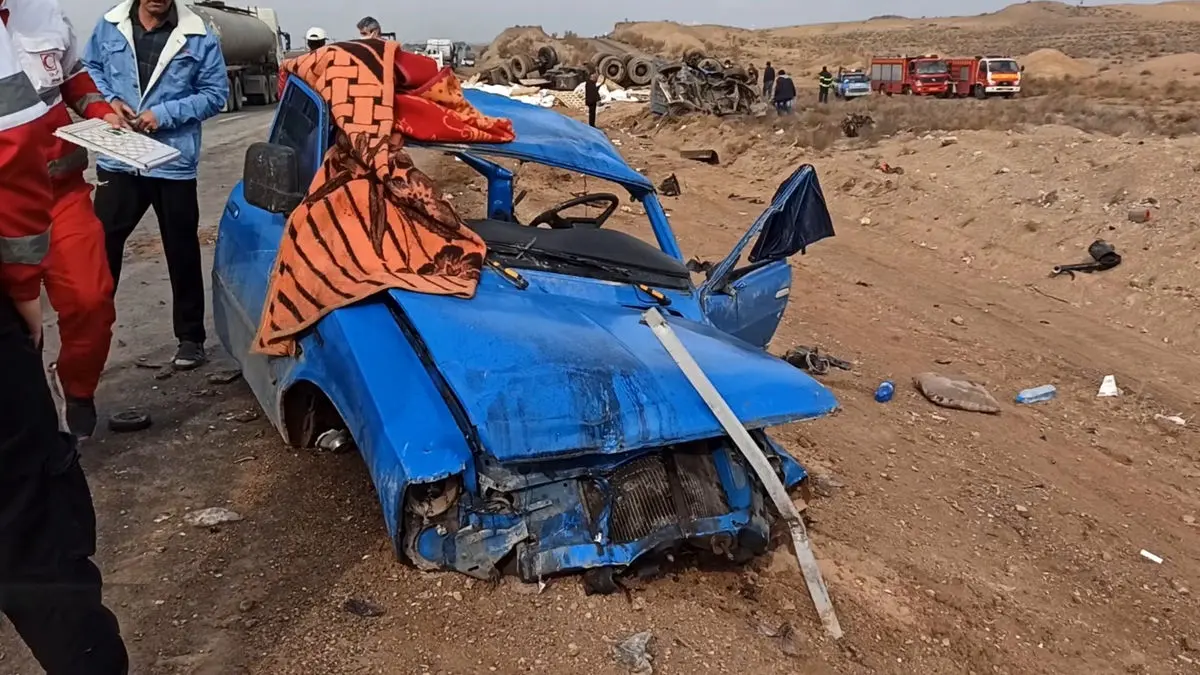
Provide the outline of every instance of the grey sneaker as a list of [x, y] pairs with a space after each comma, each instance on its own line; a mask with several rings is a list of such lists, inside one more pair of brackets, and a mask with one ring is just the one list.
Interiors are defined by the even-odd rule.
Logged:
[[65, 416], [69, 432], [80, 440], [90, 438], [94, 433], [97, 421], [97, 414], [94, 399], [88, 398], [66, 398]]
[[181, 341], [172, 362], [174, 367], [179, 370], [188, 370], [193, 369], [203, 364], [206, 360], [204, 348], [203, 344], [194, 342], [185, 341]]

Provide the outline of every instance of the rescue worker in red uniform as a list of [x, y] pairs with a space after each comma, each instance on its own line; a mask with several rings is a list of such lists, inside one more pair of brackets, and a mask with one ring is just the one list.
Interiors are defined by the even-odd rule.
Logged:
[[0, 426], [0, 609], [49, 675], [122, 675], [128, 672], [128, 658], [115, 616], [101, 603], [101, 573], [90, 559], [96, 552], [96, 522], [91, 497], [72, 435], [59, 433], [58, 419], [40, 354], [42, 326], [40, 291], [52, 245], [51, 223], [55, 192], [47, 169], [52, 145], [45, 132], [48, 112], [28, 74], [7, 25], [33, 25], [33, 19], [58, 6], [53, 0], [0, 0], [0, 139]]
[[53, 189], [51, 240], [44, 281], [50, 303], [57, 312], [61, 342], [56, 369], [66, 398], [66, 416], [69, 430], [81, 439], [92, 435], [96, 424], [94, 396], [110, 347], [115, 313], [113, 298], [113, 282], [107, 261], [103, 228], [94, 211], [91, 196], [92, 187], [83, 177], [89, 161], [86, 149], [53, 136], [55, 129], [72, 123], [68, 108], [83, 118], [104, 119], [116, 127], [127, 124], [105, 100], [80, 62], [71, 26], [54, 0], [31, 0], [11, 16], [8, 27], [23, 68], [34, 85], [42, 102], [50, 109], [41, 122], [48, 148], [48, 167]]

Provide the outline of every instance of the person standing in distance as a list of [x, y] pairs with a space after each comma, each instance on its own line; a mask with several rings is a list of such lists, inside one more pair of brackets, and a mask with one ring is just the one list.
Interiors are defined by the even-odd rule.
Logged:
[[585, 104], [587, 108], [589, 125], [594, 128], [597, 126], [596, 121], [597, 109], [601, 99], [597, 81], [597, 75], [594, 73], [589, 73], [585, 82], [584, 89]]
[[92, 499], [72, 436], [59, 431], [59, 418], [46, 378], [41, 354], [42, 324], [40, 293], [50, 246], [54, 192], [46, 160], [53, 151], [42, 120], [49, 110], [25, 70], [8, 23], [35, 27], [41, 17], [60, 10], [54, 0], [0, 0], [0, 143], [0, 202], [5, 210], [0, 220], [0, 371], [3, 375], [0, 399], [0, 609], [48, 674], [126, 675], [130, 664], [115, 616], [102, 604], [102, 576], [91, 559], [96, 549], [96, 521]]
[[202, 122], [220, 113], [230, 92], [225, 63], [218, 40], [201, 18], [176, 0], [125, 0], [101, 17], [86, 48], [83, 61], [101, 93], [138, 130], [181, 151], [180, 157], [166, 165], [143, 172], [103, 156], [98, 160], [95, 210], [105, 228], [107, 256], [115, 288], [119, 284], [126, 241], [150, 207], [157, 217], [172, 288], [174, 334], [179, 342], [172, 364], [179, 369], [191, 369], [205, 362], [205, 286], [198, 232], [199, 220], [197, 181]]
[[776, 72], [770, 61], [766, 61], [763, 73], [763, 99], [772, 100], [776, 77]]

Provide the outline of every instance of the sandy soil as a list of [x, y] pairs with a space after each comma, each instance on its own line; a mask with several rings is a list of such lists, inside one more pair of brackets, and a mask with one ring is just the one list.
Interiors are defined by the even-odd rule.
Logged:
[[[844, 408], [831, 418], [780, 429], [776, 435], [815, 475], [813, 540], [847, 636], [836, 645], [823, 637], [786, 548], [741, 569], [681, 569], [612, 597], [586, 597], [575, 579], [556, 581], [543, 590], [507, 581], [492, 587], [455, 574], [422, 574], [394, 561], [369, 479], [358, 457], [320, 455], [286, 449], [242, 381], [221, 385], [208, 379], [230, 365], [220, 357], [202, 371], [168, 376], [154, 366], [170, 357], [169, 289], [151, 219], [139, 232], [119, 297], [118, 339], [100, 395], [106, 412], [136, 405], [154, 415], [155, 427], [136, 436], [101, 433], [85, 451], [101, 525], [100, 561], [139, 674], [482, 673], [625, 673], [612, 657], [611, 644], [641, 630], [654, 632], [655, 673], [1195, 673], [1200, 661], [1200, 537], [1200, 358], [1200, 226], [1196, 213], [1199, 140], [1191, 133], [1153, 135], [1133, 125], [1114, 135], [1077, 128], [1100, 113], [1076, 114], [1049, 96], [1046, 101], [915, 102], [904, 123], [860, 141], [816, 139], [817, 112], [788, 121], [699, 119], [660, 125], [632, 104], [603, 111], [600, 118], [628, 160], [657, 182], [674, 172], [683, 196], [664, 199], [685, 254], [718, 259], [762, 209], [780, 180], [805, 161], [816, 165], [839, 234], [794, 260], [795, 294], [771, 351], [812, 344], [856, 363], [855, 371], [824, 376]], [[204, 221], [214, 227], [248, 142], [263, 137], [269, 110], [217, 118], [209, 126], [201, 178]], [[928, 370], [967, 376], [985, 383], [1004, 407], [996, 417], [936, 408], [911, 389], [911, 376]], [[524, 217], [582, 190], [607, 188], [528, 165], [518, 175]], [[419, 155], [467, 215], [481, 206], [480, 181], [442, 158]], [[1121, 267], [1092, 275], [1048, 278], [1052, 265], [1083, 260], [1096, 238], [1106, 238], [1125, 257]], [[38, 672], [9, 628], [0, 628], [0, 674]], [[209, 530], [187, 526], [183, 514], [213, 505], [234, 509], [244, 520]], [[1011, 403], [1017, 390], [1048, 383], [1058, 386], [1058, 399], [1034, 407]], [[615, 215], [610, 226], [645, 234], [644, 217], [635, 203]], [[714, 167], [679, 159], [680, 148], [716, 147], [723, 163]], [[383, 615], [363, 618], [343, 609], [348, 598], [374, 603]], [[1114, 374], [1124, 395], [1100, 400], [1095, 391], [1104, 375]], [[878, 405], [871, 394], [883, 378], [898, 384], [894, 401]], [[1135, 206], [1151, 212], [1147, 223], [1128, 220]], [[1144, 15], [1158, 22], [1173, 8], [1159, 6]], [[1165, 559], [1157, 565], [1138, 555], [1143, 548]], [[943, 113], [960, 102], [972, 115]], [[1183, 417], [1183, 427], [1156, 417]], [[881, 162], [905, 172], [883, 173]]]

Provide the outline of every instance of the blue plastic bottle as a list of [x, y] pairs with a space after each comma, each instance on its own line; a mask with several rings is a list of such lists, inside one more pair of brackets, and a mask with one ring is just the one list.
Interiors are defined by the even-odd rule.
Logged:
[[1018, 393], [1016, 397], [1016, 403], [1029, 404], [1044, 402], [1056, 398], [1056, 387], [1053, 385], [1045, 385], [1024, 390]]
[[882, 403], [886, 403], [892, 399], [895, 391], [894, 384], [890, 381], [884, 381], [879, 386], [875, 392], [874, 397], [877, 402]]

